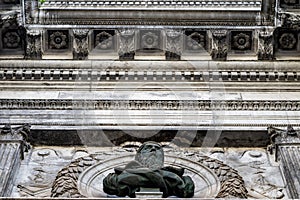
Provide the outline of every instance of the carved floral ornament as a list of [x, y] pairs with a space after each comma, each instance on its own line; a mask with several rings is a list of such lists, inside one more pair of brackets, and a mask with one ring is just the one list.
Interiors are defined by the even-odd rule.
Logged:
[[55, 32], [50, 35], [50, 48], [57, 49], [62, 49], [67, 48], [68, 43], [67, 41], [68, 39], [66, 34], [62, 32], [58, 31]]
[[105, 31], [101, 31], [103, 32], [98, 33], [95, 38], [95, 44], [96, 48], [103, 50], [107, 50], [112, 48], [113, 46], [113, 35], [112, 35], [109, 33]]
[[294, 49], [297, 42], [297, 39], [296, 39], [294, 34], [292, 33], [284, 33], [280, 36], [279, 41], [280, 47], [283, 49], [288, 49], [286, 50]]
[[157, 34], [153, 32], [147, 32], [142, 35], [142, 48], [146, 48], [150, 49], [154, 48], [158, 48], [159, 42], [159, 38]]
[[20, 45], [21, 39], [19, 35], [16, 31], [9, 31], [5, 33], [3, 37], [3, 41], [4, 45], [3, 43], [4, 48], [12, 48], [10, 49], [18, 48]]
[[203, 48], [204, 48], [205, 44], [205, 36], [197, 32], [192, 33], [191, 35], [187, 36], [187, 45], [188, 49], [193, 50], [199, 50]]
[[248, 34], [242, 33], [240, 33], [234, 36], [233, 37], [233, 46], [238, 49], [240, 50], [244, 50], [249, 49], [251, 44], [250, 37]]

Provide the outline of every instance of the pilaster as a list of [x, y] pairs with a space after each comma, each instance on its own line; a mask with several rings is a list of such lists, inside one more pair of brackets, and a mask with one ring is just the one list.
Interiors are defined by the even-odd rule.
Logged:
[[281, 169], [286, 179], [287, 186], [289, 193], [289, 197], [293, 199], [298, 199], [300, 196], [300, 131], [293, 130], [292, 126], [288, 126], [286, 130], [279, 129], [271, 127], [267, 129], [269, 134], [270, 134], [271, 144], [269, 147], [270, 152], [273, 153], [273, 149], [275, 152], [275, 159], [280, 162]]
[[19, 169], [21, 160], [24, 159], [24, 151], [27, 151], [29, 149], [29, 145], [25, 142], [28, 138], [28, 134], [30, 130], [30, 125], [27, 124], [19, 127], [13, 128], [9, 125], [5, 125], [0, 132], [0, 197], [5, 197], [10, 196], [15, 178]]

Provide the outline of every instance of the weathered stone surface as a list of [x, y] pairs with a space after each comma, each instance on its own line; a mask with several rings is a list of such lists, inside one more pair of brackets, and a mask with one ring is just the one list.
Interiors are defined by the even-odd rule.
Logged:
[[[139, 146], [140, 143], [128, 142], [122, 145], [124, 147], [105, 148], [93, 147], [89, 148], [79, 147], [47, 147], [45, 146], [35, 147], [25, 160], [22, 163], [21, 169], [14, 189], [13, 196], [34, 197], [49, 197], [53, 181], [56, 177], [55, 185], [53, 185], [52, 194], [74, 197], [82, 197], [77, 188], [77, 181], [79, 177], [83, 178], [80, 174], [91, 166], [99, 166], [103, 165], [102, 170], [113, 169], [114, 165], [111, 163], [126, 163], [125, 155], [129, 155], [128, 160], [132, 160], [136, 150], [131, 146]], [[211, 170], [210, 173], [215, 173], [215, 175], [221, 183], [221, 188], [219, 192], [219, 197], [238, 197], [242, 198], [246, 196], [254, 198], [286, 198], [286, 192], [278, 166], [271, 162], [272, 158], [268, 156], [266, 150], [259, 148], [195, 148], [184, 148], [184, 149], [165, 147], [167, 166], [177, 162], [176, 166], [186, 166], [190, 170], [190, 166], [186, 165], [189, 160], [198, 161], [200, 166], [205, 166], [205, 170]], [[204, 172], [199, 167], [198, 173]], [[88, 172], [93, 174], [93, 170]], [[66, 181], [71, 183], [66, 185]], [[245, 181], [242, 187], [243, 181]]]

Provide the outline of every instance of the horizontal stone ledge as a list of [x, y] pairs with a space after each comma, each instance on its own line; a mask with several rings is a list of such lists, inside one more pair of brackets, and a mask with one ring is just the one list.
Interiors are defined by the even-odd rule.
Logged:
[[[300, 111], [300, 101], [282, 100], [254, 100], [250, 101], [244, 100], [221, 100], [223, 99], [211, 100], [136, 100], [132, 99], [124, 100], [94, 100], [84, 99], [82, 100], [78, 99], [0, 99], [0, 109], [5, 110], [75, 110], [85, 110], [89, 111], [98, 110], [105, 110], [119, 113], [123, 110], [141, 110], [139, 111], [148, 110], [154, 112], [155, 110], [159, 112], [165, 112], [169, 110], [180, 111], [215, 111], [263, 111], [267, 112], [272, 111]], [[25, 113], [31, 111], [24, 111]]]
[[0, 68], [3, 69], [17, 70], [19, 68], [23, 70], [32, 69], [37, 69], [41, 68], [51, 70], [77, 69], [84, 70], [125, 71], [168, 71], [172, 70], [177, 71], [195, 71], [199, 70], [210, 71], [247, 71], [270, 72], [275, 70], [280, 72], [285, 71], [298, 72], [299, 70], [300, 61], [175, 61], [157, 61], [153, 60], [141, 61], [126, 61], [104, 60], [88, 60], [84, 61], [66, 60], [0, 60]]

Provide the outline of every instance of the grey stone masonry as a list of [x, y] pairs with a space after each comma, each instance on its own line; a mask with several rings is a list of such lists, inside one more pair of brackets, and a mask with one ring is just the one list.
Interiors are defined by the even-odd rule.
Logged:
[[5, 125], [0, 131], [0, 197], [7, 197], [11, 195], [12, 190], [14, 182], [17, 173], [20, 166], [21, 161], [24, 157], [24, 151], [28, 150], [29, 146], [26, 142], [28, 135], [30, 127], [29, 125], [20, 126], [20, 127], [13, 128], [9, 125]]
[[281, 165], [281, 169], [285, 177], [287, 185], [290, 198], [294, 199], [298, 199], [300, 196], [300, 155], [299, 157], [300, 151], [300, 132], [295, 130], [290, 126], [288, 126], [287, 130], [278, 129], [271, 127], [268, 129], [271, 139], [271, 145], [268, 147], [272, 154], [273, 149], [275, 149], [275, 157], [277, 161], [280, 161]]

